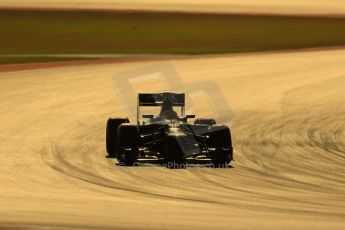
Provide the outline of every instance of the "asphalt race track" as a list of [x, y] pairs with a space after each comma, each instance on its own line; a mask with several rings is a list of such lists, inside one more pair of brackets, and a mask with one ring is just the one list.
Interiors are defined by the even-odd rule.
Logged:
[[[163, 61], [175, 67], [184, 84], [200, 82], [212, 79], [221, 89], [231, 110], [235, 160], [228, 169], [216, 169], [199, 166], [178, 170], [152, 166], [127, 168], [116, 166], [116, 160], [105, 158], [105, 120], [111, 116], [126, 116], [126, 111], [111, 81], [114, 74], [160, 63], [155, 61], [59, 67], [0, 73], [0, 226], [27, 226], [40, 229], [68, 229], [72, 227], [84, 229], [313, 229], [345, 229], [345, 49], [329, 51], [306, 51], [279, 53], [260, 53], [217, 56]], [[207, 116], [211, 108], [205, 103], [195, 103], [196, 116]], [[158, 84], [147, 86], [138, 84], [137, 89], [157, 91], [163, 88]]]

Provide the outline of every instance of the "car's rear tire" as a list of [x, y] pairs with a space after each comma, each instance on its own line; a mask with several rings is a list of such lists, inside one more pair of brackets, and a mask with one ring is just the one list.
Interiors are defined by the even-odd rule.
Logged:
[[224, 167], [230, 163], [232, 159], [233, 155], [233, 150], [232, 146], [231, 133], [229, 127], [222, 125], [214, 125], [209, 127], [209, 137], [207, 143], [209, 151], [209, 157], [211, 158], [213, 166], [216, 167]]
[[129, 166], [133, 166], [135, 162], [137, 162], [139, 155], [139, 139], [140, 139], [137, 125], [130, 124], [126, 123], [123, 123], [118, 127], [117, 132], [117, 147], [116, 145], [117, 159], [120, 165]]
[[109, 157], [116, 157], [116, 147], [117, 133], [117, 129], [120, 124], [125, 123], [129, 123], [129, 119], [127, 118], [109, 118], [106, 125], [106, 150], [108, 154]]

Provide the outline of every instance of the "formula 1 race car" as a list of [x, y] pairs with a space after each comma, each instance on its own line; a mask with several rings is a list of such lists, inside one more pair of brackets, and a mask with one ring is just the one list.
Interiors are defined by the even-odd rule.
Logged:
[[[230, 128], [224, 125], [216, 124], [215, 119], [207, 119], [203, 118], [195, 119], [193, 124], [189, 124], [187, 120], [195, 117], [195, 115], [185, 115], [185, 94], [181, 94], [167, 92], [165, 93], [150, 94], [144, 93], [138, 94], [137, 109], [137, 124], [131, 124], [128, 118], [111, 118], [107, 120], [106, 135], [106, 149], [109, 157], [117, 158], [119, 164], [129, 166], [141, 161], [151, 160], [163, 163], [170, 167], [179, 167], [191, 163], [207, 163], [212, 164], [216, 167], [223, 167], [230, 163], [233, 158], [233, 152]], [[174, 110], [180, 110], [179, 115]], [[144, 113], [143, 110], [149, 110]]]

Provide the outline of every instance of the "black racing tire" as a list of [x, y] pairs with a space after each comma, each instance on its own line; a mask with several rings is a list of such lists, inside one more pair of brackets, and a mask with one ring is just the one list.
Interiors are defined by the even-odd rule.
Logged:
[[230, 163], [233, 157], [233, 150], [232, 146], [231, 133], [229, 127], [228, 127], [224, 125], [214, 125], [209, 127], [209, 136], [207, 145], [209, 149], [212, 149], [212, 153], [210, 150], [209, 157], [211, 158], [213, 166], [218, 168], [223, 167]]
[[228, 148], [232, 146], [231, 135], [230, 128], [224, 125], [214, 125], [209, 127], [209, 132], [208, 137], [209, 135], [208, 143], [209, 147], [214, 148]]
[[106, 125], [106, 150], [108, 154], [109, 157], [116, 157], [116, 147], [117, 133], [117, 129], [120, 124], [125, 123], [129, 123], [129, 119], [127, 118], [109, 118]]
[[133, 166], [136, 161], [137, 163], [137, 161], [139, 157], [139, 139], [140, 141], [138, 126], [136, 125], [131, 124], [127, 123], [123, 123], [118, 127], [117, 132], [117, 146], [116, 144], [117, 159], [119, 163], [119, 165], [129, 166]]
[[216, 124], [216, 123], [215, 119], [209, 118], [197, 118], [199, 119], [195, 119], [194, 124], [197, 125], [206, 125], [211, 126]]

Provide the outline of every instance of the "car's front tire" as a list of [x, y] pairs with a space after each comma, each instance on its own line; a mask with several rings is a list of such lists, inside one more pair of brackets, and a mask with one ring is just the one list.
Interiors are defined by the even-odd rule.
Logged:
[[117, 132], [117, 147], [116, 145], [117, 159], [120, 165], [129, 166], [133, 166], [135, 162], [137, 162], [139, 155], [139, 133], [137, 125], [130, 124], [126, 123], [123, 123], [118, 127]]
[[209, 132], [208, 139], [207, 143], [209, 151], [209, 157], [211, 158], [213, 166], [216, 167], [224, 167], [230, 163], [233, 157], [233, 150], [232, 146], [231, 133], [229, 127], [228, 127], [224, 125], [214, 125], [209, 127]]

